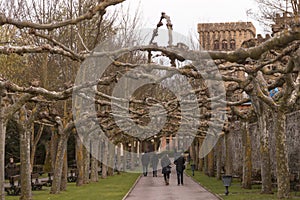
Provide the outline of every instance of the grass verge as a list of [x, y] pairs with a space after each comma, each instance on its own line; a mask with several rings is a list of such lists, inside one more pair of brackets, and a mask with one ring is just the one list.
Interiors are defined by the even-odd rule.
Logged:
[[[270, 195], [264, 194], [260, 194], [261, 189], [261, 185], [254, 185], [251, 190], [241, 188], [241, 182], [237, 180], [233, 179], [232, 185], [229, 188], [229, 195], [227, 196], [223, 193], [225, 193], [225, 188], [221, 180], [218, 180], [214, 177], [209, 177], [203, 174], [202, 172], [196, 171], [195, 172], [194, 176], [192, 176], [192, 172], [189, 168], [186, 172], [186, 173], [208, 190], [213, 193], [225, 200], [227, 199], [234, 200], [262, 200], [260, 199], [267, 200], [275, 200], [277, 199], [276, 195], [276, 191], [274, 191], [274, 194]], [[295, 193], [293, 190], [291, 193], [293, 199], [300, 199], [300, 192]]]
[[[75, 183], [69, 183], [66, 191], [62, 192], [57, 195], [49, 195], [50, 188], [44, 186], [42, 191], [33, 191], [33, 199], [36, 200], [97, 200], [101, 199], [106, 200], [121, 200], [131, 188], [140, 174], [138, 173], [121, 173], [120, 175], [116, 175], [109, 177], [106, 179], [100, 179], [99, 182], [89, 184], [79, 187], [76, 186]], [[18, 200], [20, 196], [6, 196], [6, 200]]]

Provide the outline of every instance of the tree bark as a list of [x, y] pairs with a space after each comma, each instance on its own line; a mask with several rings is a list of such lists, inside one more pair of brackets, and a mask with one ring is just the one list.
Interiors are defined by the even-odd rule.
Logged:
[[67, 187], [68, 177], [68, 166], [67, 151], [67, 145], [65, 151], [65, 152], [63, 160], [63, 167], [61, 179], [60, 191], [66, 191]]
[[103, 152], [102, 157], [103, 155], [102, 164], [102, 173], [101, 177], [104, 179], [107, 178], [107, 172], [108, 156], [108, 151], [109, 153], [108, 146], [108, 141], [105, 141], [104, 139], [103, 146]]
[[193, 164], [197, 164], [194, 162], [196, 161], [196, 157], [195, 148], [196, 150], [195, 145], [195, 141], [193, 141], [190, 147], [190, 153], [191, 159]]
[[99, 155], [98, 156], [99, 152], [97, 151], [99, 151], [98, 147], [99, 141], [97, 140], [93, 140], [91, 144], [91, 151], [92, 149], [91, 156], [92, 154], [91, 159], [91, 182], [98, 182], [98, 159], [97, 159]]
[[114, 174], [115, 158], [115, 146], [114, 144], [110, 142], [109, 145], [109, 157], [108, 172], [108, 176], [113, 176]]
[[198, 168], [199, 171], [203, 171], [204, 164], [204, 160], [200, 153], [201, 146], [203, 145], [203, 138], [199, 138], [199, 142], [198, 155], [199, 159]]
[[52, 132], [51, 141], [50, 149], [51, 165], [51, 170], [53, 173], [55, 165], [55, 161], [57, 153], [58, 144], [59, 138], [57, 133], [55, 129], [54, 131], [54, 128], [51, 128]]
[[84, 158], [83, 156], [84, 169], [83, 184], [89, 184], [90, 179], [89, 175], [90, 177], [90, 151], [89, 153], [90, 147], [90, 142], [89, 140], [84, 142], [86, 144], [83, 147], [83, 152]]
[[217, 143], [216, 148], [216, 170], [217, 168], [216, 173], [216, 178], [217, 180], [221, 180], [221, 177], [222, 173], [221, 175], [222, 167], [222, 159], [221, 161], [222, 155], [222, 145], [223, 137], [220, 137]]
[[116, 163], [117, 161], [117, 167], [116, 165], [118, 174], [120, 173], [121, 169], [121, 144], [120, 142], [117, 146], [117, 159]]
[[199, 156], [200, 146], [199, 142], [197, 138], [195, 138], [194, 142], [195, 140], [195, 150], [194, 148], [195, 152], [194, 150], [195, 158], [194, 162], [195, 166], [195, 170], [196, 168], [198, 171], [199, 168]]
[[53, 174], [53, 180], [51, 189], [50, 193], [53, 194], [58, 194], [60, 191], [61, 186], [62, 174], [64, 162], [64, 158], [67, 146], [68, 136], [70, 134], [62, 134], [64, 135], [60, 135], [58, 144], [57, 155], [55, 160], [55, 164]]
[[43, 170], [45, 173], [50, 172], [52, 171], [51, 160], [51, 141], [46, 141], [44, 145], [45, 146], [45, 150], [46, 152], [44, 165]]
[[[44, 125], [40, 125], [40, 127], [37, 134], [36, 135], [35, 137], [34, 130], [34, 123], [32, 126], [31, 143], [31, 150], [30, 163], [32, 168], [33, 168], [34, 164], [36, 150], [37, 146], [42, 134], [44, 127]], [[31, 169], [32, 172], [33, 169]]]
[[21, 194], [20, 199], [23, 200], [31, 200], [32, 198], [31, 185], [31, 177], [30, 154], [30, 138], [31, 134], [30, 130], [31, 129], [27, 130], [23, 128], [21, 129], [23, 130], [19, 129], [20, 133], [20, 156], [21, 168], [20, 172], [21, 178]]
[[123, 171], [125, 172], [127, 169], [127, 162], [128, 148], [127, 143], [123, 143], [122, 147], [123, 145], [123, 165], [122, 163], [123, 167]]
[[225, 138], [225, 175], [232, 175], [233, 171], [233, 167], [232, 152], [231, 148], [232, 146], [232, 142], [230, 138], [230, 133], [226, 132], [225, 135], [224, 140]]
[[242, 188], [247, 189], [251, 189], [252, 168], [252, 157], [251, 140], [250, 135], [249, 126], [248, 122], [244, 122], [242, 126], [242, 136], [243, 154], [243, 173], [242, 184]]
[[214, 169], [214, 148], [212, 148], [212, 149], [207, 156], [208, 168], [208, 175], [209, 177], [213, 177], [215, 176]]
[[84, 168], [83, 157], [84, 156], [83, 153], [83, 145], [81, 140], [79, 136], [76, 133], [76, 161], [78, 173], [77, 178], [76, 185], [79, 186], [83, 185]]
[[[0, 199], [3, 200], [5, 199], [4, 182], [5, 184], [5, 145], [6, 131], [6, 127], [7, 121], [8, 120], [4, 119], [4, 115], [5, 109], [2, 107], [0, 111], [0, 170], [1, 168], [0, 177]], [[0, 91], [0, 105], [2, 105], [2, 95]]]
[[277, 189], [278, 187], [277, 197], [280, 199], [285, 198], [289, 198], [290, 196], [290, 177], [288, 161], [288, 156], [286, 140], [287, 140], [286, 133], [286, 116], [284, 112], [280, 110], [276, 111], [274, 115], [274, 119], [276, 120], [275, 125], [276, 147], [276, 159], [277, 163], [276, 167], [277, 181]]
[[267, 129], [266, 121], [267, 123], [267, 117], [265, 112], [261, 112], [261, 114], [258, 118], [258, 124], [260, 135], [260, 143], [261, 163], [261, 171], [262, 185], [262, 189], [261, 193], [266, 194], [273, 194], [272, 190], [271, 171], [270, 152], [269, 136], [269, 132]]
[[130, 158], [130, 169], [133, 170], [134, 170], [135, 166], [135, 162], [136, 158], [135, 160], [135, 154], [134, 141], [133, 140], [129, 143], [131, 143]]

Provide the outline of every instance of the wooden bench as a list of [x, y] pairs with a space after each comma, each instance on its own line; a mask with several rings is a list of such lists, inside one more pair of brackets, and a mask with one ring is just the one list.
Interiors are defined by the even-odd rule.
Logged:
[[51, 187], [52, 186], [52, 182], [53, 178], [52, 180], [53, 174], [53, 172], [49, 172], [48, 175], [48, 180], [42, 180], [41, 182], [44, 186]]
[[290, 176], [290, 189], [294, 191], [295, 191], [295, 192], [300, 190], [300, 176], [299, 178], [297, 174], [293, 174], [293, 172]]
[[17, 175], [9, 177], [10, 186], [9, 187], [5, 187], [5, 191], [7, 192], [7, 195], [19, 195], [21, 191], [20, 182], [20, 175]]
[[32, 190], [41, 190], [43, 185], [45, 184], [41, 182], [40, 183], [39, 178], [40, 174], [38, 173], [33, 173], [32, 175], [31, 173], [31, 178]]

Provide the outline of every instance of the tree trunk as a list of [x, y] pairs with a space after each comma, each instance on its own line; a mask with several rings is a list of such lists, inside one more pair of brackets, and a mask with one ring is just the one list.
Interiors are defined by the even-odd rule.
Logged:
[[43, 170], [46, 174], [47, 173], [52, 171], [51, 164], [51, 143], [52, 142], [48, 141], [46, 143], [45, 141], [45, 145], [44, 143], [46, 153], [45, 158]]
[[63, 160], [63, 167], [61, 180], [60, 191], [66, 191], [67, 187], [68, 177], [68, 166], [67, 151], [67, 145], [65, 151], [65, 152]]
[[199, 142], [198, 155], [199, 159], [198, 168], [199, 171], [203, 171], [204, 164], [204, 160], [202, 156], [200, 155], [200, 151], [201, 147], [203, 144], [203, 138], [199, 138]]
[[54, 171], [55, 161], [57, 153], [58, 143], [59, 140], [58, 135], [56, 132], [57, 131], [52, 128], [51, 144], [50, 147], [51, 163], [51, 169], [52, 173]]
[[84, 168], [83, 157], [84, 156], [83, 153], [83, 145], [81, 140], [79, 136], [76, 133], [76, 158], [77, 170], [78, 170], [76, 185], [79, 186], [83, 185]]
[[242, 136], [243, 154], [243, 175], [242, 188], [247, 189], [251, 189], [251, 185], [252, 169], [252, 155], [251, 142], [250, 133], [249, 129], [248, 122], [244, 122], [242, 128]]
[[195, 161], [194, 159], [195, 169], [197, 169], [198, 171], [199, 167], [199, 152], [201, 147], [197, 138], [195, 138], [195, 152], [194, 150], [195, 156]]
[[123, 171], [125, 172], [127, 169], [127, 157], [128, 153], [127, 155], [128, 149], [127, 143], [123, 143]]
[[221, 180], [222, 163], [222, 159], [221, 161], [222, 155], [222, 145], [223, 137], [220, 137], [217, 143], [216, 148], [216, 169], [217, 167], [216, 176], [217, 180]]
[[196, 150], [195, 146], [195, 142], [194, 140], [191, 144], [190, 149], [190, 153], [191, 159], [193, 164], [197, 164], [194, 162], [196, 161], [196, 157], [195, 148]]
[[31, 143], [31, 148], [30, 163], [32, 168], [31, 171], [33, 170], [34, 163], [35, 159], [35, 155], [37, 146], [42, 134], [44, 127], [44, 125], [40, 125], [39, 129], [37, 134], [35, 136], [34, 129], [34, 123], [32, 126]]
[[260, 143], [261, 163], [261, 171], [262, 185], [262, 189], [261, 193], [266, 194], [272, 194], [272, 188], [271, 173], [271, 169], [270, 154], [269, 133], [267, 129], [267, 124], [266, 126], [267, 119], [266, 112], [261, 112], [261, 114], [258, 118], [258, 124], [260, 135]]
[[214, 169], [214, 148], [212, 148], [212, 149], [207, 156], [208, 168], [208, 176], [213, 177], [215, 176]]
[[91, 161], [91, 182], [98, 182], [98, 161], [97, 159], [99, 155], [98, 156], [98, 152], [99, 154], [98, 149], [99, 151], [98, 147], [99, 141], [97, 140], [93, 140], [91, 144], [91, 151], [92, 149], [91, 156], [92, 154]]
[[232, 152], [231, 148], [232, 146], [232, 142], [230, 138], [230, 133], [226, 132], [228, 133], [225, 133], [225, 138], [224, 136], [225, 140], [225, 175], [232, 175], [233, 171], [233, 167]]
[[103, 146], [103, 152], [102, 157], [103, 155], [102, 164], [102, 173], [101, 177], [104, 179], [107, 178], [107, 172], [108, 156], [108, 141], [105, 141], [104, 139]]
[[117, 167], [116, 165], [118, 174], [120, 173], [121, 169], [121, 143], [119, 143], [117, 147], [117, 159], [116, 163], [117, 161]]
[[130, 169], [133, 170], [134, 170], [135, 166], [135, 159], [134, 146], [134, 142], [132, 139], [131, 143], [130, 158], [130, 162], [131, 160], [130, 165]]
[[0, 104], [2, 108], [1, 107], [0, 114], [0, 170], [1, 168], [0, 177], [0, 199], [3, 200], [5, 199], [4, 182], [5, 184], [5, 146], [6, 128], [6, 121], [4, 118], [4, 110], [2, 106], [2, 97], [0, 92]]
[[62, 174], [64, 162], [64, 158], [67, 146], [68, 135], [61, 135], [59, 138], [57, 151], [57, 155], [55, 160], [55, 164], [53, 174], [53, 180], [51, 189], [50, 193], [53, 194], [58, 194], [60, 191], [61, 186]]
[[204, 174], [208, 176], [208, 156], [207, 155], [203, 158], [204, 162]]
[[114, 174], [115, 157], [115, 146], [114, 144], [110, 142], [109, 145], [109, 157], [108, 172], [108, 176], [113, 176]]
[[285, 198], [289, 198], [290, 196], [290, 178], [288, 160], [288, 156], [286, 140], [286, 115], [280, 110], [273, 115], [275, 115], [274, 119], [276, 119], [275, 125], [276, 147], [276, 158], [277, 166], [276, 164], [277, 185], [278, 189], [277, 196], [280, 199]]
[[[30, 200], [32, 199], [31, 182], [31, 174], [30, 169], [31, 171], [30, 160], [30, 138], [31, 134], [30, 130], [31, 129], [27, 130], [23, 128], [21, 128], [19, 129], [20, 133], [20, 156], [21, 168], [20, 172], [21, 178], [21, 194], [20, 199], [23, 200]], [[19, 128], [21, 126], [20, 124]]]
[[89, 184], [89, 183], [90, 177], [89, 179], [90, 173], [90, 151], [89, 153], [90, 147], [90, 143], [89, 141], [85, 141], [85, 145], [83, 147], [83, 156], [84, 154], [83, 161], [84, 169], [83, 184]]

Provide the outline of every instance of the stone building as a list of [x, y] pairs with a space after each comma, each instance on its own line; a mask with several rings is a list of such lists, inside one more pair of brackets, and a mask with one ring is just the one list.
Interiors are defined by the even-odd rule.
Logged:
[[284, 30], [285, 29], [289, 28], [296, 25], [299, 25], [300, 21], [300, 17], [299, 15], [295, 16], [288, 16], [288, 14], [287, 13], [283, 13], [283, 15], [280, 15], [278, 12], [274, 20], [274, 24], [272, 24], [272, 35], [275, 35], [280, 32]]
[[240, 47], [244, 41], [249, 40], [255, 38], [256, 34], [256, 30], [254, 26], [251, 22], [228, 22], [224, 23], [198, 23], [198, 29], [200, 45], [203, 49], [208, 50], [224, 50], [222, 51], [234, 50]]

